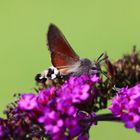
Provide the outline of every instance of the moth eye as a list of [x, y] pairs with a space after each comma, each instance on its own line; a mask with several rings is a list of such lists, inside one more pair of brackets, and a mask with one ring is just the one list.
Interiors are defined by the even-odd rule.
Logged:
[[97, 68], [98, 67], [94, 66], [93, 65], [92, 70], [97, 70]]

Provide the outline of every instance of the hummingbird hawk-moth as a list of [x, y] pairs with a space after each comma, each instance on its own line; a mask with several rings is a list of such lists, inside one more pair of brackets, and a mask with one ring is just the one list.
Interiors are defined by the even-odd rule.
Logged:
[[64, 76], [72, 75], [74, 76], [78, 76], [82, 74], [95, 74], [99, 73], [100, 69], [100, 65], [99, 64], [104, 58], [105, 60], [104, 53], [95, 61], [92, 61], [87, 58], [80, 58], [73, 49], [69, 43], [66, 39], [62, 32], [58, 29], [58, 27], [53, 24], [50, 24], [47, 34], [47, 43], [48, 49], [50, 53], [51, 58], [51, 62], [53, 66], [47, 70], [46, 70], [37, 76], [36, 79], [43, 80], [48, 79], [46, 78], [53, 79], [55, 78], [57, 74]]
[[66, 75], [70, 74], [75, 75], [88, 74], [97, 73], [99, 68], [99, 62], [101, 61], [100, 59], [103, 55], [103, 54], [94, 62], [90, 60], [87, 58], [80, 58], [72, 48], [69, 43], [66, 39], [62, 32], [53, 24], [52, 23], [49, 27], [49, 29], [47, 35], [47, 45], [50, 52], [52, 65], [59, 70], [59, 71], [62, 75]]

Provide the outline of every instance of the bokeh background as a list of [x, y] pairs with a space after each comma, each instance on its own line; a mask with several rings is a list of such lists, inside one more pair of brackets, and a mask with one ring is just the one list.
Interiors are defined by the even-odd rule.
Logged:
[[[51, 65], [48, 51], [46, 48], [46, 34], [49, 24], [52, 23], [56, 24], [63, 32], [71, 45], [81, 57], [87, 57], [94, 60], [103, 52], [107, 52], [111, 60], [114, 61], [125, 53], [129, 53], [132, 49], [132, 45], [137, 45], [137, 48], [140, 49], [140, 0], [0, 0], [0, 115], [3, 116], [3, 111], [6, 105], [12, 101], [14, 93], [18, 93], [33, 92], [33, 88], [35, 84], [34, 80], [34, 76]], [[138, 140], [140, 134], [138, 134], [133, 130], [125, 129], [122, 124], [105, 122], [106, 123], [101, 123], [97, 126], [92, 128], [91, 132], [91, 140], [106, 140], [104, 139], [113, 140], [121, 140], [125, 139], [130, 140]]]

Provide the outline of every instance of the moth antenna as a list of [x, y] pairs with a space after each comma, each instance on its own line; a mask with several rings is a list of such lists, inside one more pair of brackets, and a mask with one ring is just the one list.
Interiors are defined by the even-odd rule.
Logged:
[[105, 60], [108, 59], [108, 56], [105, 56], [105, 57], [99, 60], [98, 63], [100, 63], [100, 62]]
[[98, 58], [96, 61], [96, 64], [98, 64], [103, 61], [107, 59], [108, 59], [108, 57], [106, 53], [102, 53]]
[[96, 61], [99, 61], [100, 59], [104, 54], [103, 52], [97, 59]]

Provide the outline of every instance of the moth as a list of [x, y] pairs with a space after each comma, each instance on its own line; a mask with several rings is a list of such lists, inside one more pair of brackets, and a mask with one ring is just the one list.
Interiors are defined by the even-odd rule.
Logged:
[[[80, 58], [76, 52], [73, 49], [69, 43], [66, 39], [62, 32], [60, 31], [56, 25], [52, 24], [50, 24], [47, 34], [47, 46], [50, 53], [51, 61], [51, 62], [53, 66], [48, 69], [44, 71], [40, 74], [38, 74], [35, 78], [38, 83], [45, 83], [47, 80], [47, 82], [56, 78], [57, 77], [59, 77], [61, 80], [60, 76], [62, 76], [63, 77], [72, 75], [73, 76], [79, 76], [83, 74], [97, 74], [101, 71], [100, 66], [100, 62], [105, 59], [106, 59], [107, 55], [106, 57], [104, 53], [103, 52], [100, 56], [96, 61], [92, 61], [87, 58]], [[53, 81], [49, 82], [51, 83]]]
[[78, 76], [82, 74], [87, 74], [98, 73], [100, 68], [99, 63], [106, 58], [102, 58], [104, 55], [104, 53], [102, 54], [101, 55], [96, 61], [92, 61], [87, 58], [80, 58], [76, 52], [73, 49], [69, 43], [66, 39], [62, 32], [60, 31], [56, 25], [52, 24], [50, 24], [47, 35], [47, 45], [50, 52], [51, 60], [52, 65], [56, 68], [57, 68], [61, 75], [73, 75]]

